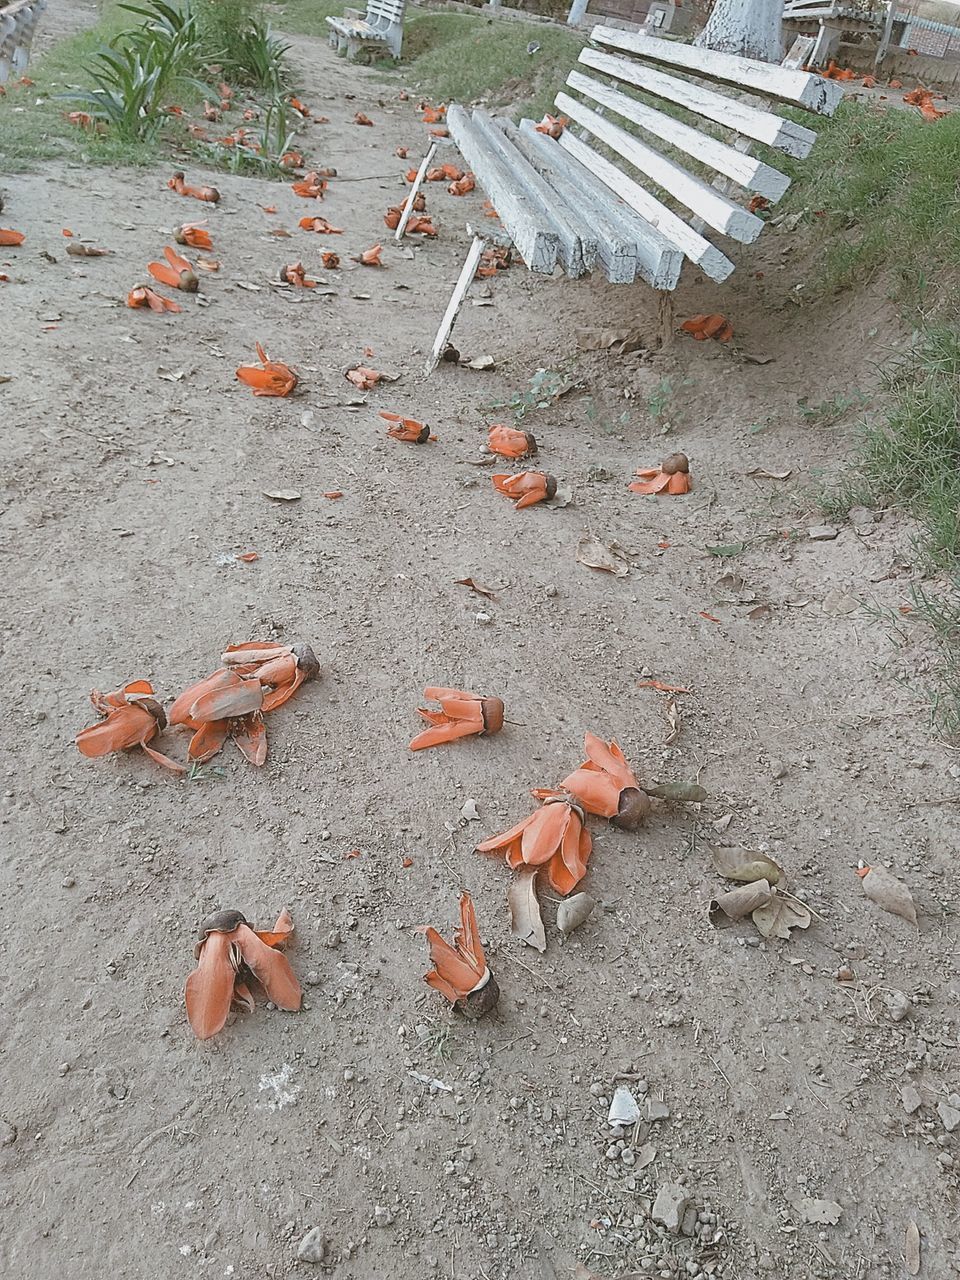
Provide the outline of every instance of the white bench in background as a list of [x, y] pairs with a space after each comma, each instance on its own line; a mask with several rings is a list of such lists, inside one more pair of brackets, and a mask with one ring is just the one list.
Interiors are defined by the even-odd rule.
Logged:
[[364, 47], [384, 45], [395, 59], [400, 57], [402, 45], [405, 0], [368, 0], [366, 14], [362, 16], [361, 11], [348, 9], [342, 18], [329, 17], [325, 20], [330, 28], [330, 44], [340, 52], [345, 51], [351, 59]]
[[23, 76], [28, 63], [31, 45], [39, 18], [46, 5], [46, 0], [18, 0], [5, 4], [0, 0], [0, 84], [14, 76]]
[[[783, 25], [792, 31], [815, 36], [815, 40], [808, 60], [810, 65], [824, 68], [837, 53], [844, 33], [874, 33], [884, 53], [893, 11], [892, 3], [881, 0], [786, 0], [783, 16]], [[878, 48], [877, 62], [883, 56]]]
[[[558, 264], [572, 278], [600, 270], [612, 284], [642, 280], [660, 292], [661, 332], [666, 341], [672, 330], [672, 296], [685, 260], [697, 265], [711, 280], [723, 281], [735, 268], [727, 253], [704, 234], [707, 230], [745, 245], [755, 241], [765, 222], [746, 206], [754, 195], [776, 204], [791, 180], [768, 161], [750, 154], [757, 143], [795, 158], [807, 156], [817, 134], [773, 109], [784, 105], [830, 116], [842, 99], [842, 86], [814, 74], [598, 25], [567, 80], [567, 89], [556, 95], [557, 110], [569, 123], [557, 140], [538, 132], [532, 120], [519, 125], [451, 103], [445, 117], [452, 138], [497, 212], [503, 229], [531, 271], [551, 275]], [[488, 237], [478, 230], [434, 343], [428, 371], [438, 363]], [[642, 99], [624, 92], [620, 86], [644, 94]]]

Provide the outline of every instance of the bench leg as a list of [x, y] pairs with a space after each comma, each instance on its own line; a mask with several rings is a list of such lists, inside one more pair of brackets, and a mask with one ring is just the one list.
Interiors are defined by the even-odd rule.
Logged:
[[437, 143], [432, 143], [429, 148], [421, 163], [414, 181], [406, 198], [402, 215], [395, 234], [395, 239], [398, 243], [403, 237], [408, 221], [412, 214], [414, 202], [422, 184], [427, 170], [437, 152]]
[[674, 337], [674, 292], [666, 290], [657, 290], [657, 331], [658, 349], [662, 351], [667, 349], [672, 345]]
[[474, 276], [486, 243], [482, 237], [475, 236], [438, 329], [424, 373], [428, 375], [435, 369], [446, 346], [463, 302]]

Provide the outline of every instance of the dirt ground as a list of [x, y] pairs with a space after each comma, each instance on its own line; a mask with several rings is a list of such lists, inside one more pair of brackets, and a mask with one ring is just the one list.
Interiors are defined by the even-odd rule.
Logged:
[[[957, 886], [952, 876], [957, 757], [931, 735], [922, 694], [929, 658], [903, 607], [917, 578], [912, 529], [893, 512], [859, 513], [829, 541], [814, 541], [816, 479], [847, 456], [857, 409], [831, 423], [829, 409], [873, 388], [877, 364], [902, 340], [881, 297], [803, 305], [808, 269], [789, 236], [770, 227], [722, 289], [689, 278], [678, 294], [677, 317], [721, 308], [737, 328], [730, 346], [679, 339], [666, 354], [582, 352], [580, 328], [655, 328], [648, 290], [533, 278], [518, 267], [476, 289], [455, 333], [464, 355], [494, 357], [493, 373], [446, 365], [425, 380], [422, 363], [482, 202], [427, 189], [440, 239], [396, 248], [381, 217], [403, 194], [398, 143], [420, 155], [427, 132], [392, 80], [336, 60], [323, 42], [297, 39], [302, 96], [331, 123], [308, 125], [300, 139], [310, 161], [340, 170], [319, 210], [346, 233], [322, 238], [296, 228], [309, 206], [278, 185], [190, 170], [223, 190], [221, 206], [201, 208], [166, 189], [170, 169], [118, 174], [63, 165], [3, 179], [6, 224], [28, 232], [1, 288], [1, 384], [4, 742], [0, 1079], [0, 1264], [25, 1280], [301, 1277], [562, 1280], [586, 1275], [805, 1280], [877, 1280], [905, 1276], [905, 1230], [917, 1224], [928, 1280], [960, 1273], [955, 1120], [959, 1121]], [[225, 643], [264, 636], [311, 641], [323, 674], [270, 719], [270, 759], [258, 772], [229, 748], [202, 780], [177, 781], [140, 754], [85, 761], [72, 738], [92, 717], [86, 694], [146, 676], [167, 700], [214, 667]], [[510, 935], [506, 867], [472, 848], [533, 809], [529, 788], [554, 784], [580, 761], [584, 730], [616, 738], [644, 780], [699, 779], [711, 796], [699, 811], [662, 805], [633, 837], [596, 820], [587, 888], [602, 907], [562, 946], [547, 894], [548, 951], [542, 957]], [[297, 925], [291, 960], [307, 991], [299, 1016], [260, 1007], [201, 1045], [189, 1031], [181, 998], [199, 919], [225, 906], [267, 923], [286, 904]], [[572, 503], [518, 512], [492, 489], [482, 450], [487, 428], [538, 368], [563, 372], [575, 389], [525, 420]], [[762, 942], [751, 924], [714, 930], [706, 906], [721, 884], [707, 853], [711, 842], [770, 850], [816, 918], [788, 941]], [[451, 933], [462, 888], [472, 892], [503, 999], [492, 1017], [468, 1024], [425, 986], [424, 922]], [[122, 300], [182, 220], [207, 216], [222, 267], [176, 317], [129, 311]], [[502, 695], [510, 722], [499, 736], [411, 755], [421, 689], [434, 682]], [[648, 499], [626, 491], [632, 471], [679, 447], [690, 455], [695, 490], [686, 498]], [[892, 866], [914, 892], [920, 930], [866, 900], [854, 871], [860, 859]], [[290, 400], [255, 399], [233, 377], [258, 342], [302, 374]], [[626, 547], [631, 573], [613, 578], [576, 562], [585, 532]], [[648, 1115], [617, 1144], [606, 1110], [621, 1072]], [[439, 439], [419, 449], [385, 439], [381, 407], [426, 419]], [[402, 375], [358, 404], [342, 372], [371, 346], [370, 364]], [[650, 1217], [659, 1189], [679, 1182], [696, 1213], [674, 1234]], [[353, 254], [383, 240], [385, 269], [320, 270], [321, 249]], [[665, 696], [637, 684], [649, 675], [690, 688], [672, 746]], [[276, 285], [279, 266], [300, 257], [324, 287], [297, 294]], [[62, 227], [115, 253], [89, 262], [65, 256]], [[313, 1227], [328, 1241], [324, 1262], [297, 1261], [298, 1244]], [[468, 575], [497, 589], [489, 601], [454, 583]], [[275, 488], [302, 493], [288, 505], [264, 497]], [[704, 550], [745, 543], [734, 559]]]

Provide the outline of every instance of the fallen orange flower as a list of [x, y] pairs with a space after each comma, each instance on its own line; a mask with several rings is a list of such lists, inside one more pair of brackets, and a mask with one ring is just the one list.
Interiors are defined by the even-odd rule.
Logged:
[[146, 744], [162, 732], [167, 723], [163, 709], [155, 699], [152, 685], [147, 680], [136, 680], [111, 693], [103, 694], [95, 689], [90, 695], [92, 704], [102, 717], [101, 721], [82, 730], [74, 739], [79, 752], [89, 758], [99, 758], [105, 755], [139, 746], [155, 761], [171, 771], [183, 773], [184, 767]]
[[[406, 176], [406, 181], [412, 183], [416, 180], [418, 172], [417, 168], [414, 168], [407, 171]], [[429, 172], [426, 176], [426, 180], [429, 180]]]
[[321, 255], [321, 260], [322, 266], [326, 269], [337, 269], [340, 265], [340, 260], [339, 255], [332, 251], [324, 251]]
[[288, 1011], [299, 1011], [302, 1001], [302, 990], [287, 960], [281, 953], [294, 927], [289, 912], [284, 908], [271, 931], [255, 931], [237, 910], [220, 911], [206, 918], [200, 926], [200, 937], [195, 949], [197, 968], [189, 975], [185, 990], [185, 1002], [190, 1025], [199, 1040], [209, 1039], [223, 1029], [232, 1006], [253, 1011], [255, 1004], [248, 983], [253, 978], [262, 986], [268, 999], [279, 1008]]
[[891, 79], [889, 83], [889, 88], [894, 89], [900, 89], [903, 87], [903, 83], [898, 79]]
[[131, 309], [148, 308], [157, 313], [170, 312], [178, 313], [182, 310], [178, 303], [159, 294], [149, 287], [140, 285], [135, 287], [128, 293], [126, 305]]
[[291, 96], [289, 100], [290, 105], [302, 116], [306, 118], [310, 118], [311, 110], [296, 97]]
[[444, 119], [446, 112], [446, 107], [443, 105], [436, 107], [428, 106], [424, 109], [421, 122], [429, 124], [435, 124], [439, 123]]
[[657, 494], [665, 492], [672, 495], [680, 495], [690, 492], [689, 460], [686, 455], [678, 452], [670, 455], [664, 459], [658, 468], [638, 469], [636, 474], [638, 478], [628, 486], [630, 491], [642, 494]]
[[189, 261], [180, 255], [172, 247], [166, 246], [164, 250], [165, 263], [152, 262], [148, 264], [147, 270], [158, 282], [179, 290], [192, 293], [198, 291], [198, 279]]
[[412, 418], [406, 418], [394, 413], [386, 411], [380, 411], [378, 416], [393, 424], [388, 430], [388, 436], [401, 441], [421, 444], [436, 438], [430, 434], [429, 427]]
[[558, 139], [569, 122], [566, 117], [555, 117], [549, 114], [545, 114], [542, 119], [535, 127], [536, 131], [544, 134], [554, 139]]
[[516, 459], [538, 453], [538, 448], [536, 440], [532, 433], [521, 431], [501, 424], [489, 427], [488, 448], [492, 452], [508, 458]]
[[680, 327], [682, 331], [692, 334], [697, 341], [704, 341], [710, 338], [723, 342], [729, 341], [733, 336], [734, 331], [732, 326], [723, 314], [714, 314], [707, 315], [701, 314], [692, 317], [682, 323]]
[[94, 125], [94, 119], [90, 114], [80, 111], [66, 112], [66, 118], [68, 122], [77, 127], [84, 128], [92, 128]]
[[262, 712], [268, 713], [283, 705], [303, 683], [320, 675], [321, 667], [312, 647], [307, 643], [285, 644], [274, 641], [253, 641], [228, 646], [221, 656], [221, 662], [226, 667], [242, 672], [252, 668], [265, 691]]
[[384, 214], [384, 222], [388, 229], [395, 230], [399, 225], [403, 211], [401, 206], [390, 206]]
[[[473, 903], [468, 893], [463, 893], [460, 898], [460, 927], [455, 933], [452, 946], [443, 939], [436, 929], [429, 927], [422, 929], [430, 948], [430, 956], [434, 967], [423, 977], [427, 984], [442, 994], [457, 1009], [471, 1019], [477, 1019], [495, 1007], [499, 999], [499, 988], [486, 963]], [[412, 865], [412, 860], [404, 859], [404, 866]]]
[[283, 153], [279, 161], [281, 167], [289, 169], [302, 168], [305, 162], [302, 154], [294, 151]]
[[219, 82], [217, 87], [222, 99], [226, 99], [228, 101], [233, 98], [234, 90], [225, 82]]
[[286, 397], [296, 388], [298, 381], [296, 374], [284, 363], [269, 361], [261, 344], [257, 343], [255, 349], [263, 367], [242, 366], [237, 369], [236, 375], [239, 380], [253, 389], [255, 396]]
[[204, 100], [202, 113], [205, 119], [209, 122], [219, 122], [221, 118], [221, 110], [206, 100]]
[[15, 247], [21, 245], [25, 240], [25, 234], [12, 229], [6, 229], [0, 228], [0, 247]]
[[395, 154], [397, 157], [402, 159], [407, 158], [408, 152], [408, 148], [402, 146], [398, 146], [395, 150]]
[[409, 220], [406, 227], [407, 234], [420, 234], [426, 237], [435, 237], [439, 234], [430, 216], [423, 215], [423, 216], [414, 215]]
[[924, 119], [931, 121], [935, 121], [945, 116], [948, 112], [937, 109], [933, 104], [934, 93], [919, 86], [914, 90], [904, 95], [902, 100], [905, 104], [918, 107]]
[[186, 185], [184, 171], [177, 171], [168, 182], [168, 187], [183, 196], [194, 198], [202, 202], [217, 203], [221, 198], [218, 189], [211, 187], [203, 187], [197, 188]]
[[831, 60], [826, 69], [818, 73], [825, 78], [840, 81], [851, 81], [858, 78], [857, 73], [848, 68], [842, 68], [838, 67], [835, 61]]
[[588, 813], [609, 819], [612, 825], [631, 831], [636, 830], [650, 810], [650, 802], [616, 742], [612, 741], [608, 744], [591, 732], [587, 732], [583, 741], [588, 759], [580, 767], [561, 782], [561, 787], [572, 795]]
[[280, 268], [279, 277], [282, 282], [301, 288], [312, 289], [316, 287], [316, 282], [308, 278], [301, 262], [297, 262]]
[[479, 278], [488, 278], [494, 276], [498, 271], [505, 270], [511, 265], [512, 253], [510, 249], [494, 244], [483, 251], [476, 274]]
[[432, 726], [418, 734], [409, 744], [410, 750], [417, 751], [452, 741], [463, 737], [497, 733], [502, 729], [504, 718], [504, 704], [499, 697], [484, 697], [452, 688], [430, 686], [424, 689], [424, 697], [440, 702], [441, 711], [418, 708], [418, 714]]
[[373, 121], [363, 113], [358, 111], [355, 115], [354, 120], [354, 124], [362, 126], [373, 127]]
[[592, 846], [591, 836], [584, 826], [584, 809], [570, 797], [548, 796], [537, 811], [512, 828], [475, 846], [479, 853], [502, 853], [512, 870], [524, 865], [545, 866], [548, 882], [555, 892], [565, 896], [571, 892], [584, 877]]
[[862, 88], [874, 88], [877, 84], [877, 80], [875, 76], [868, 74], [863, 77], [862, 82]]
[[768, 209], [770, 206], [770, 200], [760, 195], [754, 195], [748, 203], [747, 208], [749, 213], [756, 213], [759, 211]]
[[435, 128], [431, 128], [429, 131], [430, 136], [445, 138], [450, 136], [449, 129], [445, 127], [439, 127]]
[[202, 224], [187, 223], [180, 226], [174, 233], [174, 238], [178, 244], [184, 245], [201, 250], [212, 250], [213, 246], [210, 234]]
[[355, 256], [351, 256], [351, 260], [368, 267], [383, 267], [381, 260], [382, 246], [377, 244]]
[[353, 368], [346, 370], [345, 375], [348, 380], [361, 391], [371, 390], [381, 381], [383, 374], [366, 366], [359, 365]]
[[324, 217], [304, 217], [299, 220], [299, 224], [300, 228], [308, 231], [312, 231], [318, 234], [342, 234], [343, 229], [333, 226]]
[[532, 471], [525, 471], [515, 475], [493, 474], [492, 480], [494, 487], [500, 492], [514, 500], [516, 509], [522, 509], [553, 498], [557, 489], [557, 481], [551, 474]]
[[499, 216], [493, 204], [488, 200], [484, 200], [483, 205], [483, 215], [488, 218], [498, 218]]
[[294, 194], [304, 198], [323, 199], [328, 184], [315, 172], [309, 172], [302, 179], [293, 183], [291, 187]]

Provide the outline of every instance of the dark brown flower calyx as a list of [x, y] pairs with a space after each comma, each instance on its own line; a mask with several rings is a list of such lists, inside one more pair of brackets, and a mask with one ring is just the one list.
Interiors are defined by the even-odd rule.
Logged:
[[502, 729], [504, 721], [504, 703], [499, 697], [485, 697], [480, 699], [484, 730], [485, 734], [495, 734]]
[[635, 831], [642, 825], [651, 808], [651, 803], [647, 794], [639, 788], [626, 788], [620, 793], [618, 811], [610, 820], [612, 826], [628, 831]]

